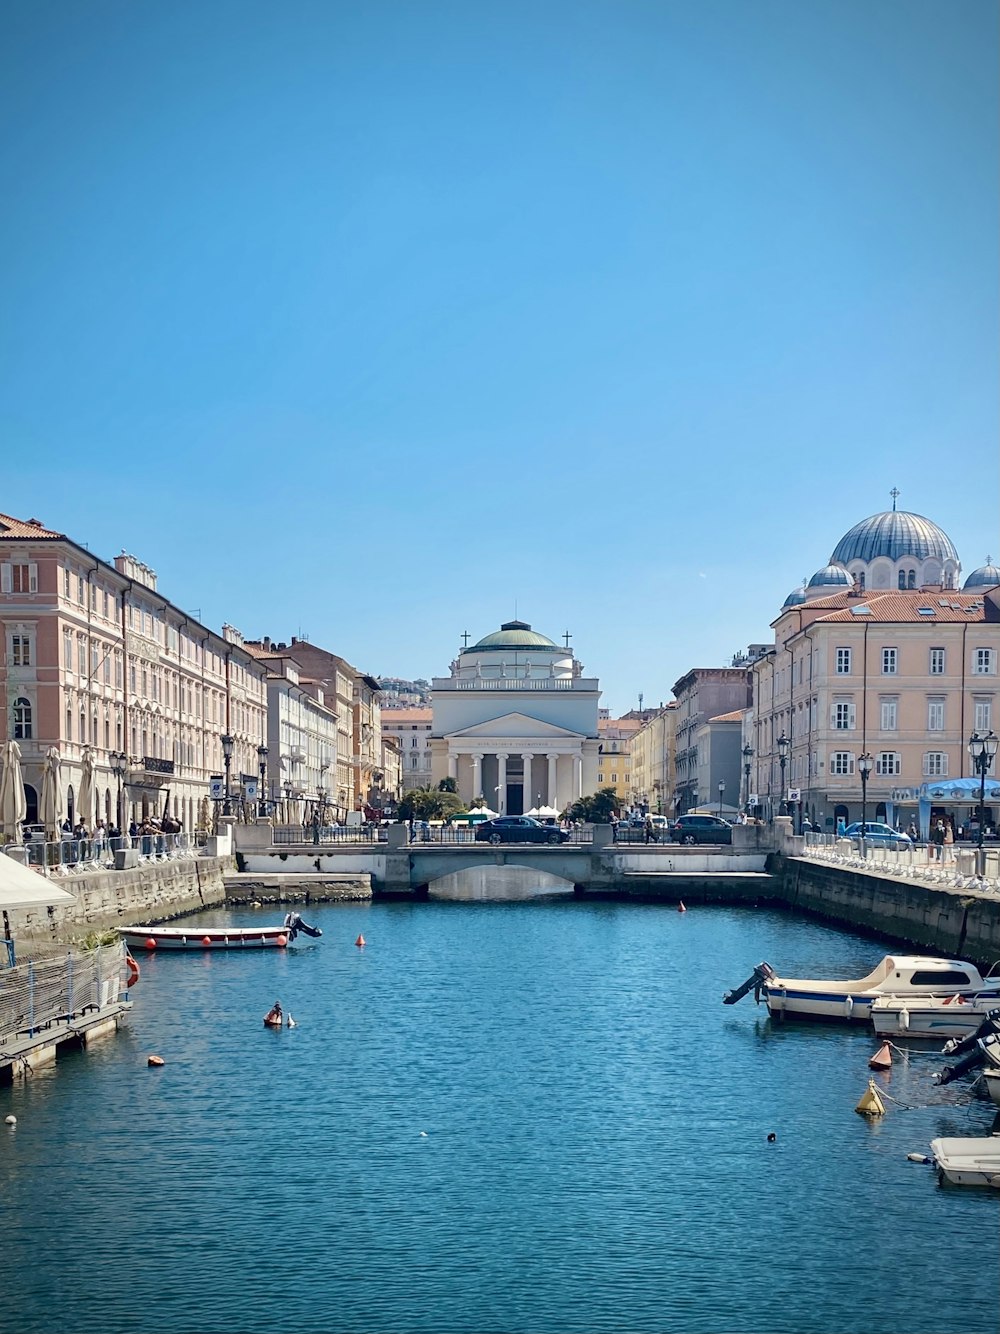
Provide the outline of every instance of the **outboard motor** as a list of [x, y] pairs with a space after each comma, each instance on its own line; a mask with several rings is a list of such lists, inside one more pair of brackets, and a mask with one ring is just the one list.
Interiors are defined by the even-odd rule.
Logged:
[[286, 914], [283, 925], [288, 931], [288, 941], [293, 942], [299, 932], [311, 937], [322, 937], [322, 930], [303, 921], [299, 913], [293, 911]]
[[761, 988], [768, 981], [775, 976], [774, 971], [767, 962], [762, 961], [754, 970], [750, 977], [739, 987], [724, 994], [723, 1003], [727, 1005], [735, 1004], [753, 988], [755, 1000], [759, 1005]]
[[986, 1012], [980, 1024], [974, 1032], [962, 1038], [953, 1038], [948, 1040], [942, 1048], [942, 1053], [947, 1055], [956, 1054], [961, 1055], [973, 1048], [976, 1042], [992, 1033], [1000, 1033], [1000, 1006]]
[[954, 1066], [946, 1066], [935, 1078], [935, 1082], [940, 1085], [945, 1085], [984, 1064], [988, 1064], [1000, 1067], [1000, 1033], [992, 1032], [983, 1038], [972, 1038], [974, 1045]]

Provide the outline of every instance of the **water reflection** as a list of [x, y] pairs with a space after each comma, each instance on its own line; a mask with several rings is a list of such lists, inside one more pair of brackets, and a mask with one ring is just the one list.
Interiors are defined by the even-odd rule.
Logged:
[[572, 896], [573, 884], [560, 877], [528, 868], [495, 865], [455, 872], [432, 882], [429, 888], [429, 897], [436, 899], [462, 901], [511, 901], [534, 900], [556, 897]]

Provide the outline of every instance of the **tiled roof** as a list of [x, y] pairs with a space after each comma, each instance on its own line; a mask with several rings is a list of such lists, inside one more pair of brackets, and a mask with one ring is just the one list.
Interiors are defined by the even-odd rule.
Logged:
[[724, 723], [737, 722], [741, 721], [746, 710], [736, 709], [721, 715], [717, 715], [709, 719], [710, 722], [720, 722]]
[[64, 539], [66, 535], [45, 528], [41, 521], [33, 518], [25, 521], [0, 513], [0, 538]]
[[389, 708], [383, 707], [381, 714], [383, 727], [392, 726], [397, 724], [428, 723], [432, 722], [433, 712], [430, 707]]
[[839, 596], [816, 601], [830, 608], [817, 618], [824, 623], [975, 623], [985, 619], [982, 595], [946, 590], [934, 590], [869, 592], [849, 598]]

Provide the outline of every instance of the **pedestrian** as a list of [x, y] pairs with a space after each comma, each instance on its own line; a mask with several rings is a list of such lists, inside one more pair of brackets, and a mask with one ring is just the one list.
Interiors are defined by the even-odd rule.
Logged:
[[312, 841], [314, 845], [319, 845], [320, 841], [320, 821], [318, 813], [314, 812], [311, 823], [312, 837]]
[[616, 812], [611, 812], [610, 821], [612, 829], [612, 841], [617, 843], [618, 837], [618, 832], [619, 820]]
[[644, 840], [646, 844], [657, 841], [657, 835], [651, 817], [647, 814], [644, 824]]
[[945, 823], [943, 846], [943, 860], [950, 863], [953, 859], [953, 846], [955, 841], [953, 825], [950, 816]]
[[940, 861], [943, 857], [943, 850], [945, 839], [945, 829], [943, 821], [939, 818], [931, 832], [931, 839], [929, 847], [930, 859]]

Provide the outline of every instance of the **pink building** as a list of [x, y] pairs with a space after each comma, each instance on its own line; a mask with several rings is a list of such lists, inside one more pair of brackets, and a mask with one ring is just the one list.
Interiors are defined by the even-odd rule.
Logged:
[[[225, 774], [222, 736], [234, 738], [230, 768], [233, 785], [258, 774], [258, 749], [266, 735], [265, 668], [241, 646], [240, 634], [227, 627], [221, 635], [206, 628], [158, 592], [155, 572], [124, 552], [110, 565], [64, 534], [46, 529], [40, 521], [0, 515], [0, 671], [6, 708], [6, 735], [18, 739], [23, 759], [29, 822], [36, 821], [44, 758], [51, 746], [61, 755], [64, 815], [92, 826], [98, 818], [110, 824], [166, 813], [182, 820], [189, 831], [210, 821], [210, 778]], [[94, 809], [77, 808], [85, 756], [93, 762], [95, 780]]]

